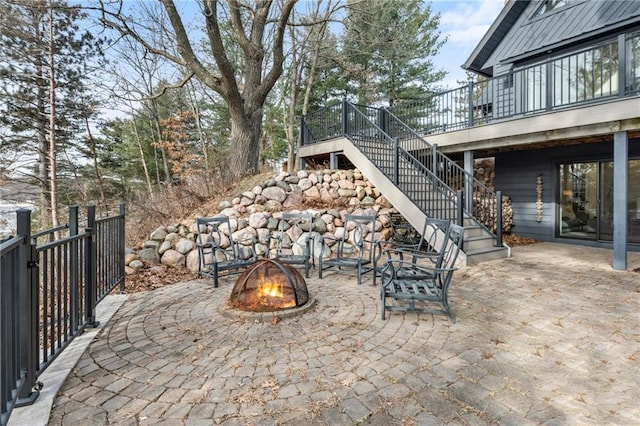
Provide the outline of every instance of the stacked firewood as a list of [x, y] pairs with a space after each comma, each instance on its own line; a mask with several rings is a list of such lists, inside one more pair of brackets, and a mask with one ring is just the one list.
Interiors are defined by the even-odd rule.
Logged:
[[485, 158], [487, 159], [476, 160], [474, 164], [474, 177], [477, 179], [489, 188], [494, 190], [494, 180], [495, 176], [494, 159], [492, 158]]
[[[479, 198], [481, 197], [474, 196], [473, 205], [473, 213], [475, 217], [489, 229], [496, 233], [497, 228], [496, 221], [496, 206], [493, 199]], [[513, 225], [513, 211], [510, 198], [504, 194], [502, 197], [502, 231], [506, 233], [511, 232], [511, 228]]]

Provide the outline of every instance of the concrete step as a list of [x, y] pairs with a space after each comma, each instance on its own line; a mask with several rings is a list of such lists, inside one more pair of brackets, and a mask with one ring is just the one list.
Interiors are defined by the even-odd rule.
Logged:
[[492, 247], [490, 248], [485, 248], [466, 251], [465, 252], [467, 259], [467, 265], [475, 264], [491, 260], [506, 258], [509, 256], [509, 247]]
[[472, 250], [487, 248], [493, 248], [495, 243], [495, 239], [491, 236], [485, 234], [480, 236], [470, 237], [465, 236], [464, 243], [464, 251], [466, 252]]
[[464, 228], [465, 230], [464, 234], [465, 240], [470, 239], [468, 238], [479, 237], [485, 235], [485, 230], [481, 227], [476, 225], [472, 225], [466, 222], [468, 221], [466, 219]]

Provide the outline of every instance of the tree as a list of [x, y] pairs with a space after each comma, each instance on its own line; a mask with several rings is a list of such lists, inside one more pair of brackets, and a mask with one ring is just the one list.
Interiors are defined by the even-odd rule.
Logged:
[[[191, 39], [185, 25], [186, 20], [172, 0], [161, 0], [165, 15], [158, 20], [144, 19], [144, 25], [158, 24], [162, 27], [151, 29], [168, 36], [161, 38], [167, 45], [154, 42], [140, 25], [134, 24], [134, 19], [123, 13], [122, 0], [114, 7], [101, 3], [102, 23], [117, 31], [124, 37], [131, 37], [144, 46], [149, 53], [159, 55], [188, 70], [189, 74], [176, 85], [181, 85], [194, 76], [221, 96], [228, 107], [231, 125], [230, 170], [235, 177], [253, 174], [258, 171], [260, 137], [262, 133], [263, 107], [268, 95], [282, 73], [284, 58], [283, 47], [285, 29], [296, 0], [284, 0], [276, 5], [272, 0], [259, 0], [251, 2], [244, 2], [237, 0], [227, 0], [226, 7], [218, 0], [204, 0], [203, 7], [197, 11], [192, 10], [193, 15], [190, 19], [203, 19], [206, 38], [201, 40], [207, 51], [199, 52], [195, 48], [197, 40]], [[225, 23], [230, 23], [232, 30], [231, 38], [227, 40], [232, 46], [223, 42], [222, 28]], [[239, 52], [239, 62], [231, 60], [230, 53]], [[208, 66], [212, 61], [216, 67]], [[162, 18], [169, 20], [166, 25]]]
[[431, 59], [446, 41], [437, 30], [440, 18], [440, 14], [433, 14], [430, 4], [424, 5], [420, 0], [409, 0], [401, 2], [393, 0], [348, 0], [348, 11], [342, 41], [341, 62], [340, 66], [348, 76], [351, 90], [359, 103], [367, 105], [381, 103], [391, 106], [399, 101], [424, 97], [445, 76], [445, 72], [436, 69]]
[[57, 225], [57, 164], [61, 147], [68, 147], [77, 134], [87, 108], [93, 101], [85, 84], [92, 64], [100, 60], [103, 40], [95, 38], [87, 31], [79, 29], [79, 21], [85, 17], [77, 7], [72, 7], [62, 0], [11, 0], [0, 4], [0, 55], [3, 59], [0, 63], [0, 75], [2, 79], [0, 90], [0, 122], [7, 130], [1, 134], [3, 149], [26, 153], [23, 165], [37, 164], [37, 181], [41, 189], [40, 206], [43, 226]]

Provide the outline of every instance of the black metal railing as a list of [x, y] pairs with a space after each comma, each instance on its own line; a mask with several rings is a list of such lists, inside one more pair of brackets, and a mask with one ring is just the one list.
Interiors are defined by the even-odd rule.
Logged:
[[97, 325], [95, 318], [95, 308], [98, 302], [119, 285], [124, 292], [124, 205], [115, 216], [95, 219], [95, 206], [88, 206], [86, 227], [80, 231], [77, 205], [69, 208], [69, 223], [31, 235], [29, 210], [18, 210], [17, 215], [17, 236], [0, 245], [1, 270], [0, 293], [0, 335], [2, 343], [0, 347], [0, 424], [5, 426], [14, 407], [29, 404], [37, 398], [40, 385], [36, 379], [84, 328]]
[[619, 40], [613, 40], [590, 49], [551, 59], [541, 63], [525, 67], [491, 78], [469, 83], [462, 87], [434, 94], [423, 99], [397, 103], [390, 110], [402, 121], [421, 135], [443, 133], [522, 116], [530, 115], [623, 97], [636, 96], [640, 93], [640, 79], [637, 74], [640, 63], [640, 35], [635, 34]]
[[[347, 137], [404, 193], [429, 217], [451, 219], [461, 224], [466, 216], [494, 236], [496, 246], [502, 246], [502, 194], [493, 191], [477, 179], [469, 172], [438, 150], [437, 146], [429, 144], [423, 137], [385, 108], [374, 108], [355, 105], [345, 100], [329, 108], [316, 111], [313, 116], [303, 117], [301, 133], [306, 137], [311, 137], [312, 133], [306, 130], [313, 127], [317, 136], [325, 140], [337, 137]], [[340, 117], [342, 132], [338, 133], [333, 130], [326, 132], [320, 132], [321, 127], [316, 123], [327, 123], [327, 116]]]

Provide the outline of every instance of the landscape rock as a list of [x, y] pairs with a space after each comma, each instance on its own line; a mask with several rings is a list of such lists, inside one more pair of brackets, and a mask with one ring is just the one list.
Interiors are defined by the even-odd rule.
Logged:
[[175, 249], [182, 254], [186, 254], [188, 253], [195, 248], [195, 245], [193, 241], [185, 238], [181, 238], [175, 245]]
[[160, 259], [158, 255], [157, 250], [153, 248], [144, 248], [138, 252], [139, 259], [142, 261], [150, 263], [158, 263]]
[[175, 250], [168, 250], [161, 256], [161, 263], [173, 267], [184, 267], [186, 259], [185, 255]]
[[164, 240], [160, 245], [158, 249], [158, 253], [161, 255], [173, 247], [172, 242], [170, 241]]
[[138, 270], [144, 267], [144, 263], [140, 260], [134, 260], [127, 266], [130, 268], [134, 270]]
[[276, 201], [280, 203], [284, 202], [287, 197], [285, 190], [276, 186], [268, 187], [263, 189], [262, 195], [268, 200], [272, 200]]
[[166, 228], [162, 227], [159, 227], [151, 233], [150, 238], [151, 240], [162, 241], [164, 240], [168, 233], [167, 234]]

